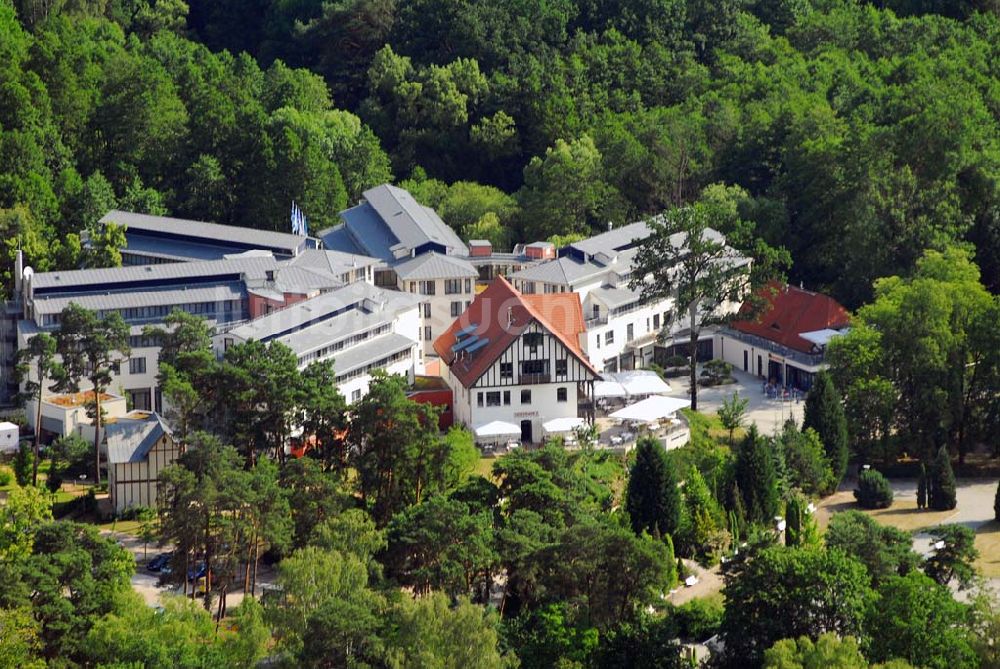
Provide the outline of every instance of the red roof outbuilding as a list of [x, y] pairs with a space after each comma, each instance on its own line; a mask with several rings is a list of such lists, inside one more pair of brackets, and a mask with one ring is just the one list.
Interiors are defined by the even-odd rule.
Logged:
[[[813, 352], [815, 344], [799, 336], [803, 333], [827, 329], [840, 329], [849, 326], [850, 316], [846, 309], [831, 297], [793, 286], [771, 283], [759, 293], [767, 303], [757, 319], [737, 321], [731, 325], [734, 329], [769, 340], [791, 349], [806, 353]], [[750, 306], [746, 304], [742, 309], [749, 310]]]

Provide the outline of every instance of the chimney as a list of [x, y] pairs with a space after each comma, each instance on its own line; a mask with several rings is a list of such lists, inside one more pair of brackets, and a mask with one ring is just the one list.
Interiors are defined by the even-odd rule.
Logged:
[[21, 292], [23, 273], [24, 267], [24, 261], [23, 252], [21, 249], [17, 249], [15, 257], [14, 272], [14, 285], [16, 294]]

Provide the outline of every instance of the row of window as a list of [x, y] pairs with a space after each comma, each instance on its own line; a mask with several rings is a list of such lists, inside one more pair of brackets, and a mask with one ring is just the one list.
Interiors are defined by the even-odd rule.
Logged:
[[[522, 375], [547, 375], [549, 372], [549, 360], [527, 360], [521, 362], [520, 371]], [[568, 359], [557, 359], [555, 363], [555, 373], [557, 377], [564, 377], [568, 375]], [[513, 362], [500, 362], [500, 378], [513, 379]]]
[[[660, 314], [654, 314], [651, 322], [649, 318], [646, 319], [646, 332], [654, 331], [659, 331], [661, 324], [661, 318]], [[615, 333], [614, 329], [610, 329], [604, 333], [603, 342], [606, 346], [615, 343]], [[630, 342], [635, 339], [635, 335], [634, 324], [630, 323], [626, 325], [626, 342]], [[600, 348], [602, 344], [602, 337], [599, 332], [596, 336], [596, 347]], [[665, 324], [669, 321], [669, 314], [664, 312], [662, 323]], [[649, 326], [652, 322], [652, 328]]]
[[[444, 282], [444, 294], [450, 295], [453, 294], [472, 293], [473, 289], [472, 279], [446, 279]], [[436, 295], [436, 281], [432, 280], [425, 281], [411, 281], [409, 284], [409, 292], [425, 295]]]
[[[234, 315], [243, 313], [243, 303], [239, 300], [220, 301], [136, 307], [121, 309], [97, 310], [97, 318], [102, 318], [113, 312], [118, 312], [126, 322], [161, 320], [175, 310], [180, 310], [195, 315], [212, 315], [223, 314], [222, 320], [234, 320]], [[54, 327], [59, 325], [61, 321], [61, 313], [42, 315], [42, 327]]]
[[[325, 359], [331, 355], [346, 348], [352, 347], [375, 337], [388, 333], [391, 329], [391, 325], [387, 323], [383, 323], [374, 328], [353, 334], [349, 336], [332, 342], [328, 345], [309, 354], [300, 359], [300, 364], [308, 364], [313, 361]], [[232, 340], [226, 340], [228, 349], [228, 343]]]
[[407, 349], [385, 357], [360, 368], [351, 371], [336, 377], [335, 383], [341, 384], [349, 380], [361, 377], [368, 374], [377, 369], [383, 369], [393, 364], [411, 357], [411, 351]]
[[[484, 407], [511, 406], [511, 391], [486, 391], [477, 393], [477, 407]], [[522, 389], [520, 392], [520, 405], [525, 406], [532, 404], [532, 389]], [[568, 391], [566, 387], [558, 387], [556, 390], [556, 398], [559, 403], [568, 401]]]

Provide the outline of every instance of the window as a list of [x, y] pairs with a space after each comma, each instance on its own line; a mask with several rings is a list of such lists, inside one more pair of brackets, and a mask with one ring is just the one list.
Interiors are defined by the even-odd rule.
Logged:
[[568, 361], [565, 359], [557, 359], [556, 361], [555, 370], [556, 376], [567, 376], [568, 372]]
[[151, 400], [152, 398], [150, 389], [144, 388], [145, 389], [128, 390], [127, 394], [130, 401], [132, 410], [148, 411], [152, 410]]
[[563, 387], [559, 387], [557, 390], [557, 402], [566, 402], [568, 395], [567, 388]]
[[482, 392], [478, 392], [477, 395], [477, 406], [479, 407], [483, 407], [484, 405], [484, 393]]
[[605, 343], [608, 344], [613, 344], [614, 342], [614, 330], [610, 330], [605, 333]]
[[521, 375], [540, 375], [548, 373], [548, 360], [529, 360], [521, 362]]
[[472, 280], [470, 279], [465, 279], [464, 284], [464, 292], [467, 293], [471, 293], [472, 291]]
[[431, 326], [425, 326], [424, 329], [424, 340], [427, 341], [432, 341], [432, 337]]
[[634, 338], [634, 324], [629, 323], [627, 326], [626, 341], [632, 341]]
[[421, 304], [422, 313], [424, 318], [431, 318], [431, 302], [426, 302]]
[[523, 341], [525, 346], [532, 349], [532, 353], [542, 344], [543, 338], [542, 333], [536, 332], [530, 332], [523, 335]]
[[599, 349], [601, 348], [601, 337], [600, 333], [596, 333], [596, 348]]
[[500, 362], [500, 372], [501, 378], [504, 378], [508, 379], [513, 378], [513, 362]]
[[526, 294], [535, 294], [535, 283], [532, 281], [524, 282], [522, 292]]
[[432, 280], [428, 281], [420, 281], [420, 293], [424, 295], [435, 295], [435, 281]]
[[445, 294], [457, 294], [462, 292], [462, 279], [446, 279], [444, 283], [444, 290]]
[[357, 389], [352, 392], [351, 402], [358, 402], [361, 398], [361, 389]]
[[226, 337], [225, 339], [224, 337], [224, 351], [228, 351], [230, 347], [234, 346], [234, 339], [230, 337]]
[[503, 394], [503, 402], [504, 406], [509, 406], [511, 403], [511, 392], [509, 391], [504, 391]]
[[451, 317], [456, 318], [460, 316], [462, 312], [462, 308], [463, 304], [461, 301], [455, 301], [451, 303], [450, 307]]
[[653, 317], [653, 325], [654, 329], [659, 330], [660, 326], [660, 315], [656, 313]]
[[129, 374], [145, 374], [147, 369], [145, 357], [135, 357], [129, 359]]
[[531, 390], [527, 389], [522, 389], [520, 396], [520, 401], [522, 405], [531, 405]]
[[491, 391], [486, 393], [486, 406], [488, 407], [501, 406], [501, 395], [500, 391]]

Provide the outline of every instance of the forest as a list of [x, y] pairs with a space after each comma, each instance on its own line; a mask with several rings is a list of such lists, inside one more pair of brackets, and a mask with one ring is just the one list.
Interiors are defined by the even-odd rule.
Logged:
[[790, 280], [830, 293], [851, 309], [871, 299], [874, 278], [907, 273], [924, 250], [969, 241], [988, 289], [1000, 289], [1000, 199], [997, 191], [1000, 22], [995, 2], [811, 0], [565, 0], [492, 3], [462, 0], [296, 0], [6, 0], [0, 4], [0, 156], [0, 223], [8, 250], [20, 244], [37, 270], [85, 264], [78, 235], [112, 207], [271, 229], [286, 229], [290, 201], [300, 202], [314, 231], [326, 227], [367, 188], [386, 181], [402, 182], [466, 237], [487, 237], [502, 245], [598, 230], [693, 201], [709, 186], [728, 199], [766, 242], [791, 253]]

